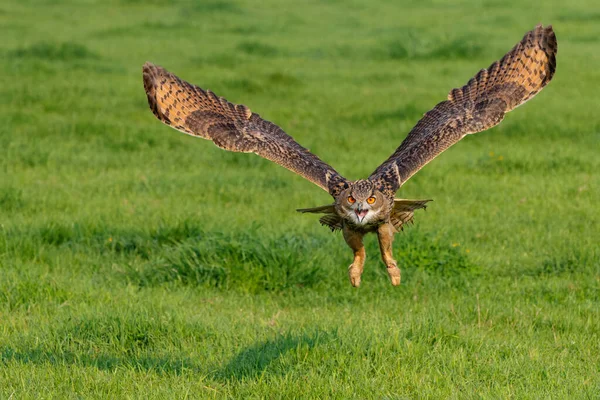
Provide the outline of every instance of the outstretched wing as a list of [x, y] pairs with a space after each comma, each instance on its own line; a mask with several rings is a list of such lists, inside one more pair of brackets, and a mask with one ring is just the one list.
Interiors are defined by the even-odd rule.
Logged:
[[235, 105], [207, 90], [202, 89], [182, 80], [164, 69], [147, 62], [143, 67], [144, 85], [150, 107], [155, 116], [164, 123], [184, 133], [213, 141], [220, 148], [235, 152], [255, 153], [284, 167], [302, 176], [327, 191], [334, 196], [347, 186], [347, 181], [337, 173], [334, 169], [296, 142], [280, 128], [276, 125], [263, 119], [244, 105]]
[[535, 29], [527, 33], [522, 40], [500, 60], [495, 62], [487, 69], [482, 70], [463, 87], [450, 92], [447, 100], [440, 103], [424, 115], [391, 157], [382, 164], [369, 178], [383, 191], [392, 196], [404, 182], [434, 158], [466, 135], [484, 131], [500, 123], [505, 114], [533, 97], [552, 79], [556, 66], [557, 41], [551, 26], [545, 27], [538, 25]]

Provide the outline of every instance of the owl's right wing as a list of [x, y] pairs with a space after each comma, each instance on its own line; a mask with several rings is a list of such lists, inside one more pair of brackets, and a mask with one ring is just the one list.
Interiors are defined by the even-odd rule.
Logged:
[[397, 149], [369, 178], [381, 190], [391, 197], [402, 184], [438, 155], [468, 134], [472, 134], [486, 130], [500, 123], [508, 112], [532, 98], [552, 79], [556, 68], [557, 41], [551, 26], [545, 27], [538, 25], [535, 29], [527, 33], [521, 41], [500, 60], [495, 62], [488, 68], [482, 70], [463, 87], [450, 92], [447, 100], [440, 103], [425, 114]]
[[233, 104], [209, 91], [204, 90], [181, 79], [161, 67], [146, 63], [143, 67], [143, 79], [149, 105], [155, 116], [164, 123], [184, 133], [210, 140], [220, 148], [234, 152], [254, 153], [278, 164], [302, 176], [330, 193], [334, 197], [342, 190], [348, 186], [346, 179], [308, 150], [300, 145], [275, 124], [265, 120], [245, 106]]

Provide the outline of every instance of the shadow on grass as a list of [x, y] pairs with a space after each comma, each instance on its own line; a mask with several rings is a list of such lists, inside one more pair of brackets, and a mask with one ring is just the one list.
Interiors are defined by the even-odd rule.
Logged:
[[[241, 350], [223, 366], [211, 365], [200, 359], [193, 359], [189, 357], [177, 357], [140, 355], [122, 356], [110, 354], [98, 354], [92, 355], [85, 352], [79, 353], [68, 350], [60, 350], [56, 351], [40, 348], [22, 349], [6, 346], [0, 350], [0, 365], [15, 362], [26, 364], [47, 364], [59, 366], [77, 365], [111, 371], [124, 367], [136, 371], [147, 371], [163, 374], [171, 374], [180, 375], [185, 373], [204, 374], [211, 378], [224, 383], [234, 380], [253, 379], [263, 374], [269, 366], [293, 349], [301, 347], [311, 349], [318, 345], [319, 341], [331, 335], [327, 332], [318, 331], [312, 334], [295, 335], [291, 334], [280, 335], [271, 339], [255, 343]], [[284, 373], [286, 368], [279, 368]]]
[[[269, 292], [318, 287], [332, 270], [323, 267], [326, 251], [321, 237], [308, 237], [291, 234], [267, 237], [258, 226], [250, 227], [244, 232], [228, 232], [206, 231], [195, 221], [187, 221], [181, 224], [162, 226], [150, 230], [128, 229], [119, 229], [93, 224], [74, 224], [50, 223], [39, 227], [35, 236], [28, 232], [21, 232], [27, 243], [21, 242], [13, 249], [23, 255], [36, 257], [41, 246], [57, 248], [99, 256], [105, 261], [112, 256], [119, 267], [116, 275], [119, 280], [125, 280], [140, 287], [151, 287], [170, 284], [222, 288], [239, 288], [252, 293]], [[29, 250], [24, 253], [24, 246]]]
[[[259, 226], [248, 227], [245, 232], [225, 232], [206, 230], [195, 220], [186, 220], [179, 223], [140, 228], [111, 227], [100, 223], [75, 223], [51, 222], [33, 226], [5, 229], [0, 236], [0, 246], [5, 245], [8, 251], [18, 253], [22, 259], [36, 259], [42, 251], [51, 254], [58, 250], [67, 254], [86, 254], [95, 269], [97, 264], [111, 266], [100, 271], [111, 283], [120, 281], [142, 288], [163, 286], [174, 288], [178, 286], [205, 287], [254, 293], [339, 289], [347, 285], [346, 280], [340, 281], [342, 261], [347, 259], [348, 251], [339, 236], [305, 235], [294, 233], [268, 237]], [[450, 245], [448, 237], [435, 238], [418, 230], [396, 236], [397, 259], [408, 285], [413, 276], [444, 287], [464, 288], [481, 272], [481, 268], [471, 260], [466, 252], [457, 246]], [[372, 267], [365, 271], [365, 279], [387, 280], [384, 269]], [[368, 254], [376, 255], [380, 252], [374, 240], [366, 242]]]
[[174, 374], [179, 375], [185, 372], [200, 373], [204, 370], [198, 361], [187, 358], [146, 356], [119, 356], [108, 354], [91, 355], [83, 353], [78, 353], [70, 351], [57, 351], [47, 350], [40, 348], [35, 348], [28, 350], [22, 350], [9, 347], [4, 347], [0, 352], [0, 360], [2, 364], [6, 364], [10, 362], [17, 362], [25, 364], [40, 364], [61, 365], [65, 366], [72, 365], [77, 365], [87, 367], [93, 367], [103, 370], [111, 371], [124, 367], [138, 371], [153, 371], [157, 373]]
[[[311, 349], [318, 345], [319, 341], [330, 336], [329, 332], [318, 331], [312, 334], [293, 335], [289, 334], [284, 335], [280, 335], [275, 338], [253, 344], [242, 350], [229, 361], [221, 370], [216, 373], [214, 377], [219, 380], [229, 381], [234, 380], [242, 380], [248, 378], [254, 379], [258, 377], [271, 365], [291, 350], [300, 347]], [[285, 371], [285, 368], [280, 368], [281, 371]]]

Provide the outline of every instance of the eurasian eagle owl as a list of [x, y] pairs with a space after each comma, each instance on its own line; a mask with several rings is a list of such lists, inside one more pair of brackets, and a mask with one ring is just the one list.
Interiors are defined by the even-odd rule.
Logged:
[[334, 230], [341, 230], [346, 241], [354, 253], [354, 259], [348, 270], [352, 286], [359, 286], [365, 258], [363, 236], [371, 231], [377, 233], [382, 257], [393, 285], [400, 285], [401, 275], [392, 253], [393, 235], [412, 219], [414, 211], [425, 207], [428, 200], [411, 200], [395, 199], [396, 192], [409, 178], [435, 157], [465, 136], [486, 130], [500, 123], [505, 114], [533, 97], [552, 79], [556, 66], [557, 41], [551, 26], [545, 27], [538, 25], [501, 59], [480, 71], [464, 87], [451, 90], [448, 98], [426, 113], [391, 156], [365, 180], [349, 181], [295, 141], [276, 125], [263, 119], [244, 105], [232, 104], [225, 99], [182, 80], [163, 68], [147, 63], [143, 66], [143, 79], [149, 105], [155, 116], [164, 123], [187, 134], [210, 140], [220, 148], [236, 152], [252, 152], [277, 163], [309, 180], [330, 193], [336, 202], [325, 206], [297, 210], [301, 212], [321, 213], [320, 222]]

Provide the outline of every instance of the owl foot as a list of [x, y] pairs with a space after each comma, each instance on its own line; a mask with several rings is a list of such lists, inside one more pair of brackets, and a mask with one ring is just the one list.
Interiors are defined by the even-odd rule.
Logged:
[[353, 287], [359, 287], [361, 282], [361, 277], [363, 270], [362, 268], [355, 267], [355, 265], [351, 264], [348, 269], [349, 278], [351, 283]]
[[400, 270], [395, 263], [387, 265], [387, 271], [393, 286], [396, 286], [400, 285], [401, 281], [401, 272]]

